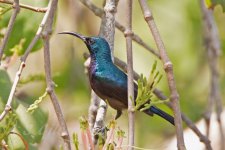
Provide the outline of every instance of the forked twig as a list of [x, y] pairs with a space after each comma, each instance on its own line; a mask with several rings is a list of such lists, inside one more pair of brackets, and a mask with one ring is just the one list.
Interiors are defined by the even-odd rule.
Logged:
[[[44, 13], [47, 11], [47, 8], [45, 8], [35, 7], [23, 4], [19, 4], [20, 7], [26, 9], [37, 12]], [[11, 4], [9, 5], [14, 5], [14, 3], [12, 1], [8, 0], [0, 0], [0, 3]]]

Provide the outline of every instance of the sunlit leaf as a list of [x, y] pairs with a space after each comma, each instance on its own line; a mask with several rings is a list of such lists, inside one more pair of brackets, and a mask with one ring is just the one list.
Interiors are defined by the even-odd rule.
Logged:
[[217, 5], [221, 5], [223, 9], [224, 12], [225, 10], [225, 0], [205, 0], [205, 5], [206, 3], [207, 8], [212, 8], [212, 9]]
[[8, 74], [5, 70], [1, 70], [0, 68], [0, 97], [4, 103], [5, 104], [8, 98], [10, 90], [11, 90], [11, 85], [12, 85]]

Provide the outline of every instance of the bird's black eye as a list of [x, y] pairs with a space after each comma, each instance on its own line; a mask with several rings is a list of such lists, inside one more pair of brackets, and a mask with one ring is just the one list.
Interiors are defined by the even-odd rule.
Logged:
[[91, 45], [95, 43], [95, 41], [93, 39], [89, 38], [87, 40], [87, 44]]

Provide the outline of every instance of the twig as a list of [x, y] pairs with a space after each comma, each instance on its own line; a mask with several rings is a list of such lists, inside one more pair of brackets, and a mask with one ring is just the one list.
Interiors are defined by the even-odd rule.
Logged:
[[[134, 122], [135, 118], [134, 113], [134, 105], [133, 107], [134, 101], [133, 103], [134, 97], [134, 93], [133, 74], [133, 65], [132, 46], [132, 38], [133, 34], [132, 29], [132, 2], [131, 0], [127, 0], [126, 2], [126, 6], [125, 10], [127, 14], [126, 15], [126, 29], [124, 32], [124, 34], [126, 38], [127, 59], [127, 64], [128, 82], [128, 103], [128, 117], [129, 121], [128, 126], [129, 124], [128, 131], [128, 145], [130, 146], [134, 146], [134, 129], [135, 124]], [[127, 149], [131, 150], [134, 149], [130, 147]]]
[[[204, 143], [205, 144], [207, 149], [210, 150], [212, 149], [211, 144], [209, 139], [201, 133], [201, 132], [196, 126], [185, 114], [181, 113], [182, 119], [190, 129], [192, 129], [193, 132], [199, 137], [200, 141]], [[123, 61], [116, 57], [114, 57], [115, 63], [118, 66], [125, 72], [127, 72], [127, 64]], [[163, 92], [156, 88], [155, 88], [153, 92], [160, 100], [165, 100], [169, 99], [163, 94]], [[134, 75], [134, 80], [136, 80], [137, 81], [140, 77], [138, 73], [134, 71], [133, 73]], [[86, 60], [89, 56], [89, 54], [85, 53], [84, 52], [84, 57]], [[171, 103], [166, 103], [166, 105], [171, 108], [172, 108], [172, 107]]]
[[8, 150], [8, 146], [5, 141], [6, 140], [2, 140], [0, 144], [0, 148], [2, 148], [2, 150]]
[[[26, 50], [25, 54], [21, 57], [21, 63], [15, 77], [10, 93], [8, 98], [7, 103], [4, 110], [1, 114], [0, 117], [0, 121], [2, 120], [9, 111], [9, 110], [13, 109], [11, 107], [11, 102], [12, 104], [13, 97], [15, 93], [16, 89], [18, 83], [23, 70], [24, 69], [26, 60], [31, 50], [39, 38], [40, 38], [41, 34], [42, 31], [44, 26], [45, 26], [47, 18], [49, 17], [49, 10], [51, 9], [48, 9], [42, 20], [42, 21], [37, 31], [36, 35]], [[52, 7], [51, 6], [51, 0], [48, 5], [48, 8]]]
[[7, 43], [13, 27], [14, 25], [14, 23], [16, 19], [17, 15], [19, 12], [20, 11], [19, 0], [13, 0], [15, 1], [11, 3], [14, 5], [14, 10], [10, 18], [9, 24], [8, 25], [7, 30], [4, 36], [2, 44], [0, 48], [0, 64], [1, 66], [1, 61], [4, 51], [5, 47]]
[[144, 0], [139, 0], [140, 5], [142, 9], [144, 16], [145, 19], [150, 28], [155, 41], [160, 53], [161, 58], [162, 62], [164, 65], [164, 69], [166, 73], [170, 91], [171, 94], [170, 99], [172, 103], [174, 115], [176, 129], [177, 143], [178, 141], [177, 145], [179, 150], [184, 150], [185, 148], [184, 140], [183, 135], [183, 131], [181, 115], [180, 108], [179, 100], [179, 96], [177, 91], [173, 73], [173, 67], [172, 63], [168, 57], [162, 40], [158, 31], [157, 27], [155, 23], [151, 12], [149, 7], [148, 6], [146, 1]]
[[71, 148], [70, 142], [70, 138], [66, 123], [60, 106], [59, 101], [55, 93], [54, 88], [55, 85], [53, 81], [52, 80], [51, 72], [50, 55], [50, 45], [49, 43], [50, 35], [52, 32], [52, 30], [53, 20], [56, 13], [56, 11], [58, 0], [52, 0], [52, 3], [49, 12], [49, 17], [46, 23], [46, 25], [42, 33], [42, 37], [44, 42], [44, 64], [45, 72], [46, 76], [47, 90], [46, 90], [50, 97], [55, 110], [56, 116], [57, 114], [58, 121], [62, 130], [62, 131], [61, 135], [64, 141], [64, 149], [66, 150], [70, 150]]
[[90, 102], [91, 101], [90, 103], [88, 117], [89, 115], [89, 119], [87, 120], [89, 120], [90, 128], [93, 129], [95, 122], [96, 117], [99, 106], [100, 101], [96, 94], [95, 94], [93, 90], [91, 93], [91, 98]]
[[107, 133], [107, 138], [102, 149], [103, 150], [108, 150], [107, 146], [110, 144], [112, 144], [114, 141], [115, 128], [116, 124], [115, 120], [111, 121], [110, 120], [109, 127], [109, 131]]
[[206, 111], [204, 115], [206, 123], [207, 130], [206, 131], [206, 135], [209, 136], [210, 122], [211, 115], [214, 104], [216, 107], [217, 119], [219, 127], [220, 133], [220, 145], [221, 145], [220, 149], [223, 150], [225, 149], [225, 142], [224, 144], [225, 139], [221, 120], [222, 107], [222, 103], [220, 94], [219, 81], [219, 73], [218, 64], [219, 60], [218, 59], [220, 55], [220, 41], [219, 39], [217, 27], [215, 23], [212, 10], [207, 9], [205, 6], [204, 0], [200, 0], [200, 4], [203, 15], [204, 34], [205, 42], [204, 42], [207, 52], [207, 56], [209, 64], [211, 77], [211, 86], [210, 93], [208, 101], [208, 105], [206, 109]]
[[[99, 107], [100, 99], [95, 93], [92, 89], [91, 92], [91, 96], [89, 109], [88, 116], [88, 120], [91, 130], [93, 130], [96, 118], [97, 112]], [[91, 59], [90, 61], [91, 57], [90, 59], [89, 54], [86, 58], [86, 59], [85, 63], [84, 61], [85, 73], [88, 74], [88, 70], [90, 63]], [[94, 143], [95, 142], [94, 140], [94, 136], [93, 139]]]
[[[99, 107], [97, 113], [95, 122], [94, 127], [92, 131], [94, 136], [94, 144], [96, 145], [98, 140], [98, 136], [95, 136], [99, 133], [102, 133], [102, 131], [104, 128], [104, 122], [107, 110], [107, 106], [108, 107], [106, 103], [102, 100], [100, 99]], [[103, 136], [105, 136], [104, 134]]]
[[[35, 7], [23, 4], [18, 5], [22, 8], [37, 12], [44, 13], [47, 11], [47, 8], [43, 8]], [[8, 0], [0, 0], [0, 3], [11, 4], [9, 5], [14, 5], [14, 3], [12, 1]]]
[[[93, 4], [90, 0], [80, 0], [80, 2], [86, 6], [88, 8], [97, 16], [101, 18], [104, 16], [104, 11], [100, 8], [99, 8]], [[147, 50], [159, 58], [160, 58], [160, 55], [155, 51], [157, 50], [155, 50], [146, 44], [137, 34], [133, 33], [132, 40], [133, 40], [137, 43], [142, 46]], [[125, 27], [122, 25], [117, 21], [115, 21], [115, 27], [121, 31], [123, 34], [125, 31]]]
[[23, 143], [25, 147], [25, 150], [29, 150], [29, 146], [27, 142], [28, 141], [24, 141], [26, 140], [22, 137], [23, 136], [18, 133], [14, 132], [10, 132], [9, 134], [14, 134], [18, 136], [21, 140]]

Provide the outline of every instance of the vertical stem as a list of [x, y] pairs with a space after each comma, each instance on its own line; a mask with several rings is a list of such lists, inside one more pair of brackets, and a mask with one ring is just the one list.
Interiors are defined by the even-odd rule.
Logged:
[[148, 24], [153, 36], [158, 49], [159, 49], [160, 54], [162, 63], [164, 64], [164, 69], [166, 73], [170, 91], [171, 95], [170, 94], [170, 99], [172, 103], [172, 106], [174, 114], [175, 124], [176, 128], [177, 144], [179, 150], [185, 150], [185, 147], [183, 135], [183, 131], [181, 115], [179, 100], [179, 96], [176, 88], [176, 84], [174, 79], [173, 70], [173, 65], [169, 58], [167, 54], [162, 40], [159, 33], [156, 25], [153, 18], [152, 13], [150, 9], [147, 4], [146, 0], [139, 0], [144, 16], [145, 19], [147, 23]]
[[133, 75], [133, 64], [132, 47], [132, 38], [133, 34], [132, 29], [132, 0], [127, 0], [126, 6], [125, 10], [127, 14], [126, 17], [126, 29], [124, 33], [126, 38], [127, 59], [127, 63], [128, 69], [127, 67], [128, 79], [128, 117], [129, 121], [128, 138], [128, 145], [130, 150], [134, 148], [130, 147], [134, 145], [134, 120], [135, 118], [133, 109], [134, 92]]
[[49, 17], [46, 22], [46, 25], [42, 33], [42, 37], [44, 42], [44, 64], [46, 79], [47, 87], [47, 91], [51, 99], [54, 109], [60, 125], [62, 131], [61, 136], [63, 138], [64, 142], [64, 149], [67, 150], [71, 150], [70, 139], [69, 133], [67, 127], [59, 102], [54, 90], [54, 83], [52, 80], [51, 72], [50, 53], [50, 41], [49, 43], [50, 36], [51, 32], [52, 34], [52, 30], [53, 20], [56, 12], [58, 1], [59, 0], [52, 0], [52, 7], [50, 7], [49, 13]]
[[216, 108], [217, 122], [219, 126], [220, 136], [220, 149], [223, 150], [225, 149], [225, 145], [224, 140], [225, 140], [224, 133], [222, 126], [221, 117], [222, 109], [222, 104], [220, 92], [219, 79], [219, 70], [218, 63], [219, 65], [220, 48], [221, 46], [219, 38], [218, 33], [217, 27], [215, 21], [214, 22], [213, 12], [212, 10], [208, 10], [205, 5], [205, 1], [204, 0], [200, 0], [200, 6], [202, 11], [203, 17], [204, 36], [205, 44], [204, 42], [207, 52], [207, 56], [211, 75], [210, 92], [208, 100], [208, 105], [204, 116], [206, 121], [207, 128], [206, 132], [207, 136], [209, 136], [210, 124], [211, 115], [213, 107], [214, 105]]

